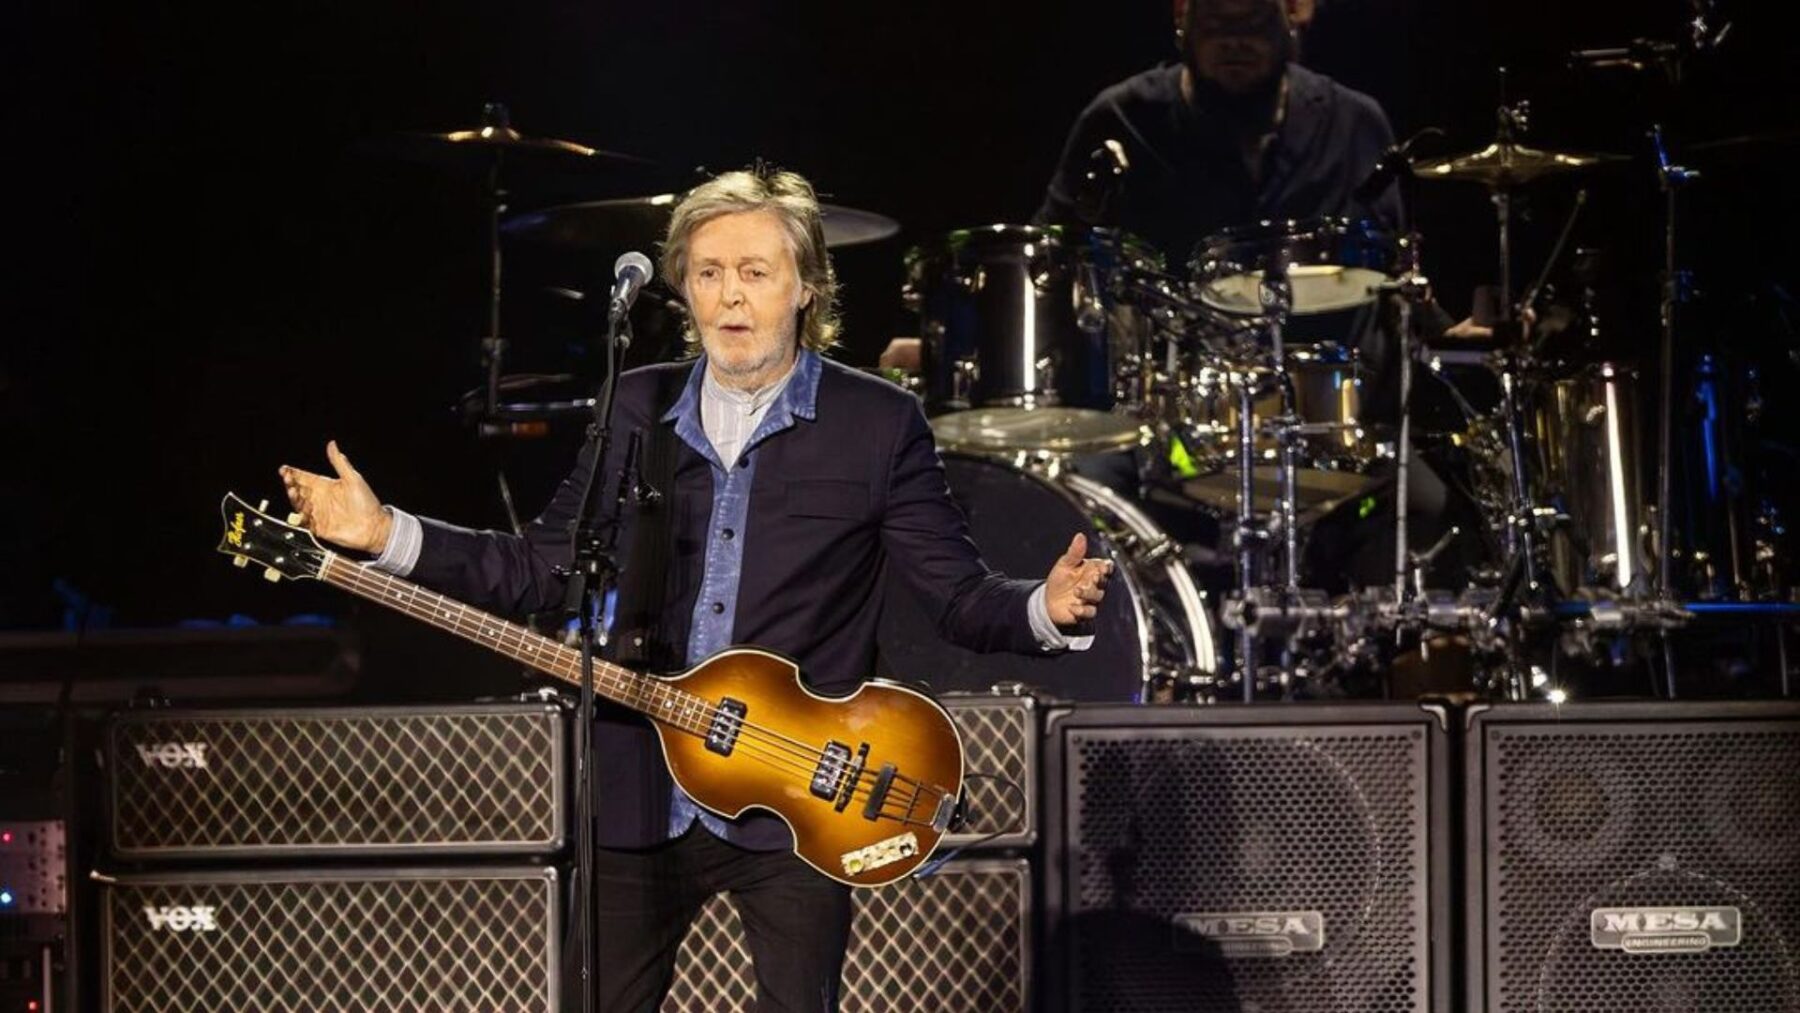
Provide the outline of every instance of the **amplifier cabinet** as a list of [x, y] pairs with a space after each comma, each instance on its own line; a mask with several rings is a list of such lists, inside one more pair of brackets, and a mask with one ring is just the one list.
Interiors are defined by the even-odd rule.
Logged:
[[566, 836], [567, 758], [565, 718], [554, 704], [527, 704], [132, 712], [115, 715], [107, 731], [111, 851], [122, 860], [405, 854], [544, 854], [560, 849]]
[[1047, 715], [1045, 865], [1046, 993], [1054, 1008], [1087, 1011], [1306, 1011], [1310, 1013], [1426, 1013], [1449, 1008], [1448, 721], [1442, 711], [1401, 704], [1293, 704], [1201, 707], [1081, 706]]
[[[1026, 1013], [1029, 1008], [1032, 968], [1032, 882], [1028, 863], [1020, 858], [953, 859], [930, 876], [905, 880], [878, 890], [854, 890], [851, 934], [842, 979], [841, 1010], [845, 1013], [900, 1013], [914, 1010], [935, 1013]], [[710, 899], [681, 943], [673, 985], [661, 1013], [748, 1013], [755, 1009], [755, 983], [741, 920], [727, 895]]]
[[559, 1005], [558, 876], [553, 868], [466, 868], [458, 869], [192, 872], [123, 876], [101, 882], [102, 1007], [109, 1013], [187, 1013], [198, 1010], [558, 1011]]
[[1471, 711], [1464, 745], [1468, 1010], [1546, 1013], [1671, 1010], [1800, 1011], [1800, 703], [1637, 702], [1496, 705]]
[[1022, 848], [1032, 846], [1038, 838], [1040, 715], [1039, 702], [1028, 694], [1009, 695], [956, 692], [938, 696], [961, 733], [965, 755], [966, 821], [959, 831], [945, 836], [943, 844], [947, 849], [972, 845], [982, 849]]

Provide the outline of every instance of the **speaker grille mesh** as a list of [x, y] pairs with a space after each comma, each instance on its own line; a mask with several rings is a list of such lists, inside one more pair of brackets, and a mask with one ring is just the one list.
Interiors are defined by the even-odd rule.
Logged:
[[[1027, 928], [1031, 887], [1027, 864], [1022, 860], [973, 860], [948, 863], [934, 875], [877, 890], [855, 890], [851, 938], [846, 957], [841, 1008], [846, 1013], [893, 1013], [916, 1010], [938, 1013], [1022, 1013], [1026, 1008], [1029, 965]], [[662, 1013], [746, 1013], [754, 1008], [755, 987], [750, 956], [736, 909], [723, 895], [709, 901], [683, 941], [673, 984]]]
[[[346, 874], [330, 878], [283, 880], [278, 873], [197, 875], [180, 882], [126, 882], [104, 888], [107, 1007], [108, 1011], [266, 1010], [552, 1010], [555, 967], [553, 872], [531, 869], [509, 875], [470, 870], [410, 878], [391, 873]], [[207, 907], [215, 928], [208, 930], [198, 911]]]
[[[1741, 725], [1671, 724], [1607, 725], [1572, 723], [1565, 727], [1492, 727], [1487, 730], [1488, 909], [1497, 923], [1489, 938], [1490, 1002], [1496, 1010], [1586, 1013], [1697, 1010], [1800, 1012], [1800, 727], [1747, 730]], [[1743, 913], [1740, 945], [1691, 954], [1634, 954], [1593, 945], [1589, 919], [1595, 908], [1736, 907]]]
[[386, 850], [540, 850], [557, 847], [561, 837], [561, 718], [551, 708], [527, 705], [493, 708], [309, 711], [278, 713], [190, 713], [116, 720], [111, 730], [113, 837], [116, 854], [135, 858], [233, 854], [370, 853]]
[[[1305, 725], [1260, 729], [1210, 727], [1067, 730], [1064, 774], [1069, 823], [1065, 959], [1073, 963], [1076, 1009], [1089, 1010], [1415, 1011], [1427, 1009], [1427, 794], [1424, 734], [1416, 727], [1339, 729]], [[1227, 956], [1183, 915], [1316, 912], [1323, 917], [1323, 948], [1276, 957]]]
[[1035, 800], [1037, 795], [1038, 712], [1033, 698], [946, 694], [941, 700], [962, 734], [967, 775], [989, 775], [966, 778], [967, 818], [963, 830], [945, 837], [947, 847], [961, 846], [992, 834], [980, 847], [1028, 846], [1036, 840]]

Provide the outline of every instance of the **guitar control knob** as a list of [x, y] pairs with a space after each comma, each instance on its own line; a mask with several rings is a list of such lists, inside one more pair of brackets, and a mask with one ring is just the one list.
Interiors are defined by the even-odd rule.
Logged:
[[264, 575], [265, 579], [271, 582], [278, 582], [281, 578], [280, 571], [272, 567], [265, 569]]
[[259, 501], [257, 508], [258, 513], [266, 513], [269, 505], [269, 501], [266, 498]]
[[303, 515], [298, 511], [287, 514], [286, 523], [297, 526], [301, 524], [303, 520]]
[[239, 568], [243, 568], [247, 566], [249, 561], [248, 557], [237, 556], [232, 558], [232, 565]]

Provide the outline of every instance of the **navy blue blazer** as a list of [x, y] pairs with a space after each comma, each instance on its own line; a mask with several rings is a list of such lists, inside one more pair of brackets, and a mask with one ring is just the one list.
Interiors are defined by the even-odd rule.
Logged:
[[[879, 618], [890, 566], [922, 597], [942, 636], [971, 650], [1039, 653], [1026, 605], [1038, 581], [1012, 580], [986, 567], [968, 535], [966, 519], [951, 498], [932, 435], [916, 398], [888, 382], [824, 360], [814, 413], [744, 451], [758, 457], [751, 491], [733, 642], [771, 649], [798, 661], [806, 684], [824, 694], [848, 693], [873, 673]], [[592, 458], [585, 450], [543, 514], [530, 523], [524, 536], [466, 529], [423, 518], [422, 548], [410, 579], [477, 607], [512, 616], [561, 609], [565, 583], [554, 571], [570, 559], [569, 529]], [[623, 848], [649, 847], [665, 838], [672, 785], [648, 722], [619, 708], [607, 706], [595, 731], [600, 846]], [[673, 668], [701, 660], [684, 658], [691, 616], [701, 582], [713, 494], [710, 463], [676, 438], [675, 473], [662, 623], [647, 654]], [[643, 367], [620, 376], [615, 407], [614, 437], [595, 498], [603, 517], [615, 509], [614, 485], [633, 429], [648, 435], [677, 398], [696, 364], [687, 362]], [[773, 850], [792, 845], [785, 823], [757, 813], [734, 825], [730, 839], [746, 847]], [[628, 572], [636, 508], [627, 506], [618, 541]]]

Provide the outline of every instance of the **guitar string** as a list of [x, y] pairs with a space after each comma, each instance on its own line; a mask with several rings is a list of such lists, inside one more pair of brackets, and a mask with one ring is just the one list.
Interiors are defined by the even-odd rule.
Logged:
[[[436, 620], [449, 619], [457, 632], [466, 634], [465, 623], [503, 649], [507, 646], [492, 632], [496, 629], [513, 633], [519, 639], [518, 649], [532, 643], [524, 638], [539, 636], [409, 582], [391, 578], [329, 552], [320, 572], [329, 581], [373, 601]], [[763, 746], [753, 758], [811, 782], [817, 750], [772, 729], [732, 717], [738, 728], [762, 737], [763, 743], [744, 735], [745, 743]], [[666, 709], [679, 701], [684, 708], [698, 705], [706, 722], [690, 728], [683, 715], [660, 717], [645, 707], [639, 708], [647, 717], [687, 733], [703, 737], [724, 709], [695, 694], [664, 683], [641, 683], [672, 699], [660, 701]], [[904, 797], [891, 791], [884, 799], [879, 815], [886, 816], [890, 805], [901, 807], [900, 821], [928, 827], [931, 822], [907, 818], [922, 794], [948, 795], [943, 789], [897, 773], [889, 780], [915, 789]], [[540, 637], [552, 646], [557, 669], [549, 673], [579, 683], [579, 675], [570, 676], [559, 670], [567, 659], [566, 648]], [[864, 771], [859, 774], [849, 796], [853, 802], [867, 782], [879, 783], [880, 773]], [[434, 614], [427, 616], [418, 610], [420, 593], [434, 603]], [[639, 678], [648, 678], [602, 661], [603, 674], [617, 671]], [[380, 593], [384, 585], [406, 589], [408, 598]], [[531, 645], [534, 667], [543, 667], [536, 644]], [[788, 755], [766, 752], [770, 744]], [[333, 562], [344, 562], [344, 567], [331, 567]], [[875, 786], [870, 783], [867, 793], [872, 794]]]
[[[455, 612], [454, 622], [459, 633], [465, 621], [473, 625], [477, 633], [490, 633], [489, 638], [500, 644], [499, 638], [491, 636], [490, 625], [511, 632], [519, 639], [521, 648], [527, 643], [526, 636], [550, 645], [557, 669], [543, 669], [556, 676], [579, 685], [579, 675], [561, 671], [562, 664], [570, 661], [564, 648], [547, 639], [409, 582], [387, 576], [355, 564], [348, 564], [359, 585], [372, 580], [377, 588], [384, 582], [407, 590], [408, 595], [414, 599], [422, 595], [437, 602], [436, 615], [424, 618], [442, 618]], [[818, 753], [816, 748], [772, 729], [731, 716], [730, 720], [740, 728], [789, 747], [787, 751], [809, 771]], [[640, 684], [653, 687], [655, 691], [683, 702], [683, 706], [698, 706], [707, 723], [696, 730], [677, 725], [690, 733], [701, 734], [724, 712], [722, 707], [677, 687], [658, 681], [646, 681]], [[915, 788], [914, 799], [923, 791], [945, 796], [943, 789], [897, 773], [891, 780]], [[601, 661], [602, 673], [615, 672], [635, 680], [649, 680], [639, 673]], [[864, 771], [859, 778], [858, 785], [878, 779], [879, 773]], [[392, 606], [395, 600], [369, 594], [359, 586], [365, 596]], [[542, 669], [542, 660], [533, 646], [533, 663]], [[647, 716], [656, 717], [646, 708], [641, 708]], [[404, 603], [416, 608], [416, 600]], [[343, 560], [333, 552], [333, 560]]]

